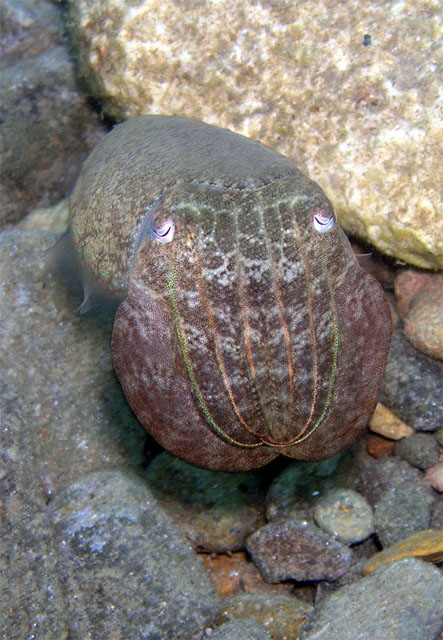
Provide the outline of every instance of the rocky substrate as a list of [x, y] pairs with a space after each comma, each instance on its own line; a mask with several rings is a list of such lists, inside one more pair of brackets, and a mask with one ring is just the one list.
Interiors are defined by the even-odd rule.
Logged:
[[[383, 396], [398, 417], [380, 406], [376, 432], [369, 432], [347, 452], [328, 460], [311, 464], [281, 459], [255, 472], [228, 474], [198, 469], [157, 448], [131, 415], [113, 372], [109, 346], [111, 323], [107, 318], [76, 315], [80, 291], [57, 278], [49, 264], [57, 234], [19, 229], [0, 235], [2, 415], [0, 635], [11, 639], [33, 636], [40, 639], [85, 638], [196, 638], [350, 639], [354, 638], [435, 639], [443, 627], [442, 576], [436, 565], [443, 558], [441, 462], [440, 361], [415, 350], [397, 326]], [[374, 445], [374, 438], [387, 442], [389, 447]]]

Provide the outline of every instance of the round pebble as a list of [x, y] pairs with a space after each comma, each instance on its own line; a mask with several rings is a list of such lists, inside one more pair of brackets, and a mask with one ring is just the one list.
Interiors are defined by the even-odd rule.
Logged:
[[374, 531], [374, 526], [373, 511], [367, 500], [357, 492], [350, 489], [336, 489], [328, 492], [319, 499], [314, 510], [314, 518], [316, 522], [323, 530], [332, 535], [337, 539], [346, 544], [351, 544], [363, 541], [371, 535]]
[[441, 303], [443, 287], [443, 274], [434, 274], [429, 283], [423, 287], [415, 297], [404, 320], [404, 328], [405, 334], [414, 347], [429, 356], [443, 360], [443, 326], [441, 310]]
[[417, 433], [409, 438], [405, 438], [396, 442], [393, 450], [394, 454], [407, 461], [412, 465], [421, 469], [427, 469], [437, 463], [439, 459], [439, 445], [436, 439], [433, 435], [425, 433]]

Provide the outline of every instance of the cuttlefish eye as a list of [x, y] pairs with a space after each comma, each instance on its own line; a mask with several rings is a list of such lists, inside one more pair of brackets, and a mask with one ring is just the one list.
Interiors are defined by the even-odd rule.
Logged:
[[171, 242], [174, 236], [175, 228], [173, 221], [167, 219], [160, 227], [152, 228], [151, 233], [152, 238], [158, 242], [163, 243], [167, 243]]
[[318, 210], [314, 212], [312, 219], [312, 223], [315, 230], [320, 233], [324, 233], [330, 231], [335, 226], [336, 222], [336, 217], [332, 211]]

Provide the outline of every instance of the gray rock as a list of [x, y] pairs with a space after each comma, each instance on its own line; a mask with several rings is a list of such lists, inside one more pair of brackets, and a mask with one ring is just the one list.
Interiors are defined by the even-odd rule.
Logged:
[[422, 474], [405, 461], [399, 458], [388, 456], [372, 462], [364, 469], [356, 483], [356, 490], [364, 496], [373, 507], [376, 504], [386, 490], [402, 486], [405, 484], [420, 486], [429, 490]]
[[355, 491], [348, 489], [336, 489], [328, 492], [319, 498], [314, 511], [314, 518], [316, 522], [322, 529], [342, 542], [346, 544], [351, 544], [363, 541], [373, 533], [374, 529], [373, 512], [371, 507], [366, 499]]
[[435, 434], [437, 441], [442, 448], [443, 446], [443, 427], [442, 427], [436, 431]]
[[396, 442], [393, 450], [394, 454], [407, 461], [412, 465], [421, 469], [427, 469], [437, 463], [439, 459], [439, 452], [440, 448], [436, 438], [433, 435], [425, 433], [417, 433], [410, 437], [404, 438]]
[[[284, 593], [269, 592], [267, 593], [242, 593], [225, 600], [224, 605], [218, 617], [219, 622], [228, 622], [253, 618], [258, 623], [265, 626], [273, 640], [286, 640], [298, 638], [300, 633], [313, 611], [312, 605], [297, 599], [295, 596]], [[243, 640], [243, 636], [239, 635], [234, 640]]]
[[274, 523], [270, 523], [259, 529], [247, 539], [247, 548], [255, 564], [266, 581], [272, 583], [288, 580], [304, 581], [311, 580], [336, 580], [346, 572], [350, 565], [352, 554], [349, 548], [336, 541], [316, 527], [307, 523], [293, 520], [280, 520]]
[[56, 202], [69, 193], [83, 161], [104, 133], [104, 127], [77, 88], [70, 59], [64, 47], [60, 10], [52, 2], [29, 0], [4, 0], [0, 8], [1, 28], [2, 68], [0, 82], [0, 152], [2, 159], [0, 171], [0, 227], [19, 220], [36, 206], [47, 206]]
[[144, 477], [154, 494], [175, 522], [183, 527], [189, 540], [200, 550], [220, 553], [244, 548], [247, 536], [254, 532], [264, 521], [264, 474], [259, 472], [230, 473], [216, 472], [197, 468], [165, 452], [156, 457], [148, 468]]
[[429, 528], [431, 519], [431, 507], [433, 499], [427, 489], [419, 485], [411, 483], [392, 488], [384, 492], [375, 507], [375, 529], [378, 537], [383, 547], [387, 547], [420, 531]]
[[143, 448], [147, 437], [127, 405], [113, 371], [110, 346], [111, 321], [100, 317], [79, 316], [75, 310], [81, 300], [72, 296], [69, 288], [57, 283], [48, 265], [48, 250], [57, 239], [53, 234], [34, 232], [12, 231], [0, 234], [0, 280], [1, 284], [0, 345], [0, 357], [6, 372], [18, 387], [29, 412], [27, 423], [30, 441], [30, 454], [43, 491], [48, 496], [67, 486], [89, 471], [119, 465], [138, 468], [144, 460]]
[[271, 636], [265, 628], [265, 627], [253, 619], [249, 618], [244, 620], [233, 620], [224, 624], [216, 629], [210, 636], [206, 636], [208, 640], [272, 640]]
[[394, 334], [389, 357], [385, 373], [384, 382], [381, 394], [381, 402], [389, 408], [404, 421], [415, 429], [421, 431], [433, 431], [441, 427], [442, 415], [443, 379], [443, 364], [433, 358], [427, 356], [416, 350], [409, 342], [401, 331], [397, 330]]
[[87, 638], [91, 632], [95, 638], [112, 638], [162, 640], [167, 637], [176, 640], [188, 640], [214, 620], [221, 603], [209, 578], [198, 558], [171, 522], [142, 480], [131, 473], [116, 471], [103, 471], [89, 474], [56, 497], [49, 506], [54, 528], [54, 540], [59, 557], [59, 562], [68, 611], [70, 631], [75, 638]]
[[443, 629], [443, 579], [440, 572], [431, 565], [416, 559], [410, 558], [382, 566], [371, 575], [333, 593], [321, 602], [311, 623], [301, 636], [302, 640], [369, 640], [379, 639], [388, 640], [435, 640]]
[[0, 442], [0, 567], [0, 637], [9, 640], [19, 640], [33, 637], [42, 640], [65, 640], [68, 636], [68, 616], [58, 574], [51, 532], [46, 513], [46, 506], [39, 482], [32, 451], [32, 435], [29, 428], [29, 417], [24, 406], [24, 397], [14, 385], [6, 383], [6, 376], [3, 370], [0, 376], [0, 413], [1, 419]]

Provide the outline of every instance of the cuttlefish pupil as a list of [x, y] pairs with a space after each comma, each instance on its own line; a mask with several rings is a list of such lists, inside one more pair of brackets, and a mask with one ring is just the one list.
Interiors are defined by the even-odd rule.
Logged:
[[364, 429], [376, 404], [390, 341], [391, 325], [389, 307], [378, 283], [360, 268], [325, 195], [316, 184], [301, 174], [291, 161], [259, 143], [233, 133], [184, 118], [153, 116], [132, 119], [118, 126], [99, 144], [85, 164], [71, 198], [71, 235], [85, 278], [118, 302], [112, 341], [113, 363], [127, 399], [142, 424], [167, 449], [194, 464], [219, 470], [241, 470], [262, 466], [281, 454], [308, 461], [328, 457], [348, 446]]

